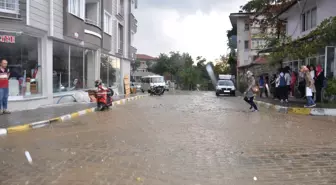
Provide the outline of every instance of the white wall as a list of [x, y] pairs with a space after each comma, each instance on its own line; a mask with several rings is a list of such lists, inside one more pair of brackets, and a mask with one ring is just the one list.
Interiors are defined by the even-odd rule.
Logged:
[[[301, 12], [305, 12], [306, 11], [315, 7], [317, 7], [317, 25], [318, 25], [324, 20], [332, 16], [336, 16], [336, 1], [334, 0], [307, 0], [307, 2], [305, 6], [304, 5], [306, 1], [303, 1], [299, 4], [297, 4], [291, 8], [288, 12], [287, 20], [287, 34], [288, 36], [292, 36], [292, 39], [296, 39], [305, 35], [309, 33], [312, 30], [310, 30], [303, 32], [302, 31], [301, 16]], [[304, 6], [304, 11], [302, 11], [303, 7]]]
[[237, 46], [238, 54], [237, 52], [239, 62], [239, 66], [249, 65], [249, 50], [245, 50], [245, 40], [250, 40], [249, 33], [249, 31], [245, 31], [245, 21], [247, 18], [248, 17], [243, 18], [245, 17], [239, 18], [241, 17], [237, 18]]

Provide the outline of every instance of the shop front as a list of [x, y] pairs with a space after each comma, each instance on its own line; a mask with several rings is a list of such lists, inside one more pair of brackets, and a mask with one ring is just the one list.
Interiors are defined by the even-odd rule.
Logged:
[[94, 83], [97, 71], [96, 68], [96, 55], [97, 51], [65, 43], [53, 40], [53, 45], [53, 90], [54, 96], [68, 94], [70, 94], [66, 92], [69, 92], [94, 88]]
[[113, 90], [119, 94], [123, 93], [122, 92], [122, 86], [121, 81], [122, 83], [121, 76], [121, 59], [107, 54], [101, 54], [100, 71], [100, 78], [104, 84], [110, 87], [112, 87]]
[[8, 33], [0, 32], [0, 56], [8, 61], [8, 68], [10, 73], [9, 82], [9, 101], [18, 101], [31, 98], [37, 98], [42, 96], [42, 91], [43, 81], [41, 73], [42, 68], [41, 57], [41, 38], [35, 37], [21, 32], [15, 33]]

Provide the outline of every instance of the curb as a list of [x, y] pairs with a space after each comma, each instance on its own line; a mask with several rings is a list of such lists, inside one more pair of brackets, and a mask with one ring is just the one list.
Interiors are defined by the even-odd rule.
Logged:
[[322, 116], [336, 116], [336, 109], [320, 108], [306, 108], [292, 107], [288, 107], [276, 105], [273, 105], [273, 104], [260, 101], [255, 101], [258, 105], [274, 110], [281, 113], [290, 114], [303, 115]]
[[[79, 111], [64, 115], [59, 117], [53, 118], [46, 120], [30, 123], [16, 126], [5, 128], [0, 128], [0, 136], [9, 134], [17, 132], [26, 131], [31, 129], [35, 129], [44, 127], [56, 122], [62, 122], [76, 118], [86, 114], [96, 112], [96, 108], [94, 106], [93, 108], [89, 108], [84, 110]], [[137, 96], [119, 100], [112, 103], [112, 107], [116, 106], [117, 105], [123, 105], [131, 101], [140, 99], [147, 96], [148, 95], [139, 95]]]

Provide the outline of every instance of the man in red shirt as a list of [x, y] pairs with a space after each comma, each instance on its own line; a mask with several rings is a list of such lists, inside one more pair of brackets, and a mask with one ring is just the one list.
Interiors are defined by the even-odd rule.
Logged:
[[9, 91], [8, 86], [9, 88], [9, 83], [8, 78], [9, 80], [9, 74], [10, 76], [8, 69], [7, 70], [7, 65], [8, 63], [6, 59], [1, 59], [0, 64], [0, 114], [9, 114], [11, 113], [7, 110], [8, 106], [8, 97]]

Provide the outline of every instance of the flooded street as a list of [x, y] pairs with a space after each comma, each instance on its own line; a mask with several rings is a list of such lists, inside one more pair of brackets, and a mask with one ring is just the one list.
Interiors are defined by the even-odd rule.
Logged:
[[[134, 184], [157, 185], [245, 185], [254, 184], [287, 185], [291, 184], [300, 185], [336, 184], [336, 125], [335, 118], [303, 116], [281, 114], [264, 109], [259, 112], [253, 113], [249, 112], [249, 106], [239, 97], [216, 97], [214, 92], [182, 92], [175, 94], [166, 94], [161, 97], [148, 97], [120, 106], [115, 107], [112, 111], [94, 113], [83, 116], [65, 123], [59, 123], [49, 127], [34, 130], [27, 132], [16, 133], [0, 138], [0, 184], [9, 185], [24, 184], [40, 185], [49, 184], [69, 185], [82, 184], [130, 185]], [[24, 154], [28, 151], [32, 159], [31, 165]]]

